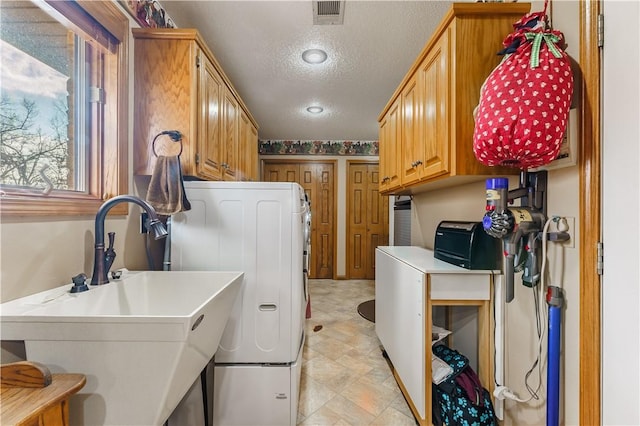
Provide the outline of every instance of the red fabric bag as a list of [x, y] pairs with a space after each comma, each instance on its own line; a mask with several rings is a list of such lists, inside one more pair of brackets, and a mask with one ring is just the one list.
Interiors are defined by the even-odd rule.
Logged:
[[546, 7], [544, 11], [526, 15], [514, 25], [515, 31], [506, 37], [503, 43], [508, 53], [501, 63], [491, 72], [482, 87], [479, 104], [475, 112], [475, 122], [473, 150], [476, 157], [481, 163], [490, 166], [508, 166], [523, 169], [538, 167], [549, 163], [557, 157], [566, 127], [573, 89], [573, 77], [569, 57], [562, 49], [565, 44], [563, 35], [560, 31], [546, 29], [545, 19]]

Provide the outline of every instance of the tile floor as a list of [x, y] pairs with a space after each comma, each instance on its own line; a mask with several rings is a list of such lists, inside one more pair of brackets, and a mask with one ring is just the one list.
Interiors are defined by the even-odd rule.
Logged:
[[311, 298], [312, 316], [306, 323], [307, 338], [304, 349], [298, 419], [298, 425], [416, 425], [415, 420], [396, 382], [386, 361], [381, 354], [380, 343], [375, 333], [374, 323], [362, 318], [356, 310], [360, 303], [374, 298], [374, 281], [364, 280], [309, 280]]

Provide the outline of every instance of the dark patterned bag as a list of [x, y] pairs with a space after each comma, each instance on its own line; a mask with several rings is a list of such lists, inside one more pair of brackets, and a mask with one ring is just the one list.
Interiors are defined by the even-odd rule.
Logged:
[[445, 380], [438, 385], [432, 384], [432, 423], [436, 426], [444, 425], [451, 426], [494, 426], [498, 424], [489, 392], [483, 387], [476, 373], [468, 364], [468, 359], [457, 351], [442, 344], [432, 347], [433, 353], [452, 367], [453, 373]]

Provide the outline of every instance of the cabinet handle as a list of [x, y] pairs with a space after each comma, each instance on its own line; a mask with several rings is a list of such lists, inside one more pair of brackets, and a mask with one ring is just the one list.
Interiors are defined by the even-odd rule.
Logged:
[[424, 163], [420, 160], [418, 160], [415, 162], [415, 166], [413, 167], [420, 165], [421, 165]]

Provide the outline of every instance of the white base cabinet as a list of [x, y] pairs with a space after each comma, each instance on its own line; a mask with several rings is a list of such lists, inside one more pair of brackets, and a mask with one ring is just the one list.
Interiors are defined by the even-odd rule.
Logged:
[[469, 306], [477, 308], [477, 342], [473, 342], [477, 348], [478, 374], [484, 386], [492, 393], [493, 381], [493, 330], [491, 313], [493, 276], [500, 271], [468, 270], [434, 259], [432, 251], [418, 247], [378, 247], [376, 251], [376, 276], [375, 283], [376, 317], [375, 330], [393, 367], [393, 373], [417, 420], [420, 425], [431, 424], [431, 343], [433, 307]]
[[399, 262], [394, 258], [383, 252], [376, 251], [376, 278], [375, 285], [376, 317], [375, 330], [389, 358], [392, 362], [396, 373], [401, 379], [406, 390], [412, 398], [416, 409], [421, 418], [425, 418], [425, 406], [423, 397], [425, 393], [425, 346], [424, 342], [425, 330], [424, 305], [425, 274], [405, 263]]

